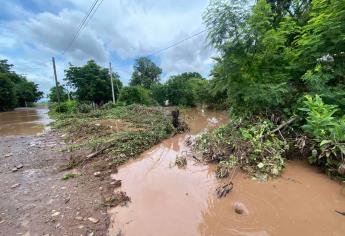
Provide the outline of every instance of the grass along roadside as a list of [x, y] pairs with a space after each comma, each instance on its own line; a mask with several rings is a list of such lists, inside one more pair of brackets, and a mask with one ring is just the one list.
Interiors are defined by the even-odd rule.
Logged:
[[173, 135], [178, 131], [172, 126], [171, 117], [168, 116], [169, 112], [160, 107], [149, 107], [137, 105], [130, 106], [120, 106], [109, 109], [96, 109], [86, 113], [66, 113], [53, 115], [55, 120], [51, 127], [64, 133], [64, 137], [69, 145], [67, 147], [65, 151], [76, 153], [71, 160], [67, 169], [80, 165], [98, 156], [107, 156], [107, 158], [111, 158], [112, 162], [115, 166], [125, 163], [128, 159], [137, 157], [141, 153], [166, 138]]

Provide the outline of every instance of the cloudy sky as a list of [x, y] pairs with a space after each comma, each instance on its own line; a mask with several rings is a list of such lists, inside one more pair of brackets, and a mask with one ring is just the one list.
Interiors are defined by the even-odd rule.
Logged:
[[201, 16], [208, 4], [208, 0], [104, 0], [93, 17], [75, 42], [64, 55], [62, 53], [71, 40], [79, 25], [92, 4], [94, 0], [0, 0], [1, 7], [0, 14], [0, 59], [9, 59], [9, 62], [15, 65], [14, 70], [19, 73], [26, 75], [28, 79], [39, 84], [40, 89], [46, 93], [53, 84], [51, 57], [56, 57], [59, 81], [63, 79], [65, 69], [69, 62], [75, 65], [85, 64], [87, 60], [93, 59], [102, 66], [108, 66], [109, 61], [112, 61], [113, 67], [120, 75], [123, 83], [127, 84], [130, 78], [134, 59], [139, 56], [154, 55], [150, 56], [163, 70], [162, 81], [166, 80], [170, 75], [188, 71], [196, 71], [207, 77], [212, 65], [211, 57], [215, 52], [207, 46], [206, 33], [201, 34], [159, 54], [154, 53], [196, 33], [204, 29]]

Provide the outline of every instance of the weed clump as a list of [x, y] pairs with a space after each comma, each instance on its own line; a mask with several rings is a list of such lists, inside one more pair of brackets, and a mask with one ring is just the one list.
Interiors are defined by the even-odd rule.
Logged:
[[284, 153], [290, 148], [286, 140], [277, 137], [274, 133], [270, 133], [274, 126], [272, 122], [266, 119], [253, 122], [242, 122], [241, 120], [233, 121], [210, 132], [202, 134], [196, 141], [195, 148], [200, 151], [204, 159], [210, 162], [214, 162], [218, 163], [216, 174], [219, 178], [227, 177], [232, 168], [238, 166], [247, 171], [255, 177], [264, 180], [273, 177], [279, 176], [284, 166]]

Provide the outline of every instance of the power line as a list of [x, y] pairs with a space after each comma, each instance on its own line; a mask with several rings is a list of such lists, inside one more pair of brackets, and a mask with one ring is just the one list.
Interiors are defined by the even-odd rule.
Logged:
[[192, 35], [177, 42], [176, 42], [169, 46], [165, 48], [159, 50], [150, 54], [147, 55], [157, 55], [163, 52], [164, 51], [165, 51], [182, 43], [199, 35], [207, 31], [207, 29], [205, 29], [201, 31]]
[[84, 27], [87, 25], [94, 15], [98, 9], [100, 5], [101, 5], [104, 0], [101, 0], [99, 4], [97, 6], [92, 14], [89, 18]]
[[[88, 13], [86, 15], [83, 19], [81, 23], [79, 25], [77, 30], [74, 35], [72, 39], [65, 49], [62, 53], [63, 56], [70, 48], [76, 40], [89, 21], [87, 21], [91, 14], [93, 12], [92, 17], [94, 13], [93, 11], [98, 2], [100, 0], [95, 0], [89, 9]], [[99, 4], [96, 9], [97, 10], [99, 6]]]

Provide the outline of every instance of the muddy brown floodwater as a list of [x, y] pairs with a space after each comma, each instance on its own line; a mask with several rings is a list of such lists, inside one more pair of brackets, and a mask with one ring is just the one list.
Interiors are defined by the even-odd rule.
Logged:
[[[110, 209], [111, 220], [108, 235], [139, 235], [143, 236], [180, 235], [241, 235], [245, 236], [260, 235], [345, 235], [345, 217], [334, 210], [345, 211], [345, 192], [344, 187], [308, 165], [302, 161], [288, 161], [287, 166], [281, 178], [267, 182], [259, 182], [252, 180], [244, 173], [238, 172], [234, 179], [234, 189], [226, 198], [218, 199], [215, 194], [215, 189], [221, 182], [214, 177], [214, 166], [201, 164], [190, 158], [185, 168], [179, 168], [173, 165], [177, 155], [182, 155], [191, 150], [184, 144], [187, 137], [226, 122], [226, 114], [208, 112], [204, 113], [194, 110], [187, 113], [191, 129], [191, 133], [178, 135], [165, 141], [146, 152], [139, 158], [124, 165], [111, 177], [122, 180], [122, 188], [132, 200], [127, 206]], [[248, 210], [248, 214], [238, 215], [234, 210], [234, 203], [243, 204]]]
[[32, 135], [36, 134], [41, 133], [46, 129], [46, 125], [50, 123], [50, 120], [48, 116], [48, 109], [45, 107], [40, 107], [38, 108], [18, 108], [13, 111], [5, 112], [0, 112], [0, 136], [17, 135]]

